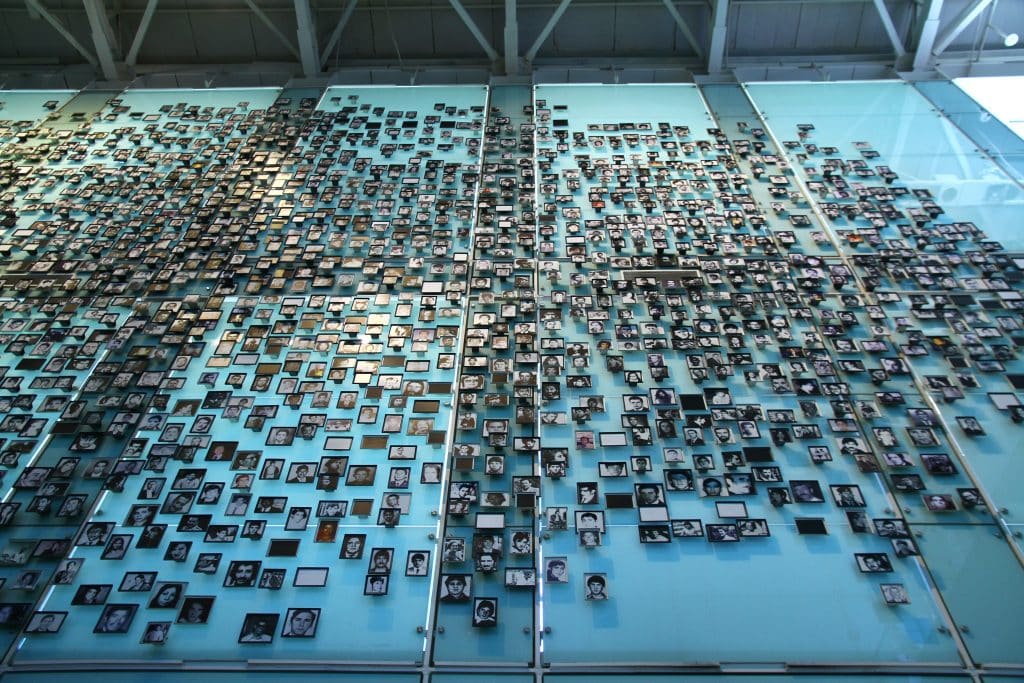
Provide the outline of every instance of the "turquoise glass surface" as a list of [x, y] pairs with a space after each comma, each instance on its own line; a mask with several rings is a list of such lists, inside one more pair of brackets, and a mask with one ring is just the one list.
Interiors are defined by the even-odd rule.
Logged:
[[[1024, 178], [1024, 140], [1021, 136], [1024, 131], [1024, 121], [1014, 121], [1010, 112], [1014, 110], [1013, 104], [1007, 109], [1005, 104], [997, 115], [989, 111], [986, 106], [999, 107], [1000, 103], [973, 90], [970, 85], [974, 79], [958, 79], [954, 82], [938, 81], [922, 81], [914, 85], [937, 106], [948, 119], [960, 128], [983, 151], [1002, 167], [1005, 172], [1019, 182]], [[1002, 91], [1008, 94], [1013, 92], [1014, 86], [1020, 84], [1019, 79], [1008, 79]]]
[[[27, 122], [32, 123], [39, 122], [74, 96], [76, 91], [66, 90], [33, 90], [31, 91], [3, 91], [0, 97], [2, 104], [0, 108], [0, 121], [11, 122]], [[44, 104], [51, 104], [51, 107], [44, 107]]]
[[935, 524], [921, 529], [920, 544], [936, 586], [942, 593], [973, 659], [990, 666], [1019, 666], [1024, 658], [1020, 645], [1020, 629], [1018, 616], [1024, 605], [1024, 593], [1015, 589], [1020, 571], [1019, 560], [1008, 550], [1001, 533], [991, 526], [981, 529], [950, 524]]
[[[331, 680], [391, 683], [642, 681], [961, 681], [1024, 670], [1021, 424], [1023, 263], [973, 231], [974, 225], [1008, 250], [1021, 249], [1020, 141], [951, 83], [847, 83], [353, 87], [0, 93], [0, 208], [0, 636], [5, 682], [176, 680], [201, 675], [214, 681]], [[214, 599], [203, 621], [155, 601], [166, 583], [180, 584], [184, 600]], [[123, 631], [110, 627], [98, 601], [138, 609]], [[162, 644], [145, 643], [154, 621], [170, 624]], [[447, 587], [454, 574], [471, 586], [462, 599]], [[315, 614], [315, 636], [301, 637], [303, 614]], [[917, 210], [931, 198], [942, 208], [926, 219]], [[46, 615], [61, 620], [56, 633], [41, 632]]]
[[977, 144], [965, 135], [930, 102], [908, 82], [890, 82], [806, 83], [752, 83], [745, 86], [776, 135], [783, 139], [795, 139], [799, 123], [814, 123], [816, 137], [833, 141], [845, 159], [855, 155], [854, 142], [866, 142], [884, 154], [887, 162], [906, 184], [928, 188], [952, 220], [972, 220], [995, 240], [1005, 240], [1008, 249], [1024, 246], [1015, 227], [1022, 199], [1017, 183], [978, 149]]

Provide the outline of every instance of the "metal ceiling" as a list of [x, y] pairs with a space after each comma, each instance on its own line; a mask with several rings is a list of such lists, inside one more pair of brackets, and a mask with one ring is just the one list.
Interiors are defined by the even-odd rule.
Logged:
[[141, 81], [153, 84], [277, 85], [299, 77], [331, 82], [397, 82], [484, 81], [496, 77], [600, 81], [721, 79], [848, 78], [902, 75], [919, 78], [973, 74], [1024, 73], [1024, 49], [1004, 47], [1001, 33], [1024, 32], [1024, 0], [174, 0], [0, 0], [0, 82], [5, 88], [64, 84], [75, 87], [94, 81]]

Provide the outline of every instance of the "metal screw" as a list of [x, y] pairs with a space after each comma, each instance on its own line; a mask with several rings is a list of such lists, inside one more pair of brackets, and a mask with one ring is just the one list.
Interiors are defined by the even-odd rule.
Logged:
[[949, 631], [947, 627], [941, 625], [937, 627], [937, 632], [945, 634], [949, 634]]
[[969, 633], [970, 631], [969, 627], [966, 625], [961, 625], [960, 624], [959, 629], [962, 633]]
[[445, 628], [443, 625], [439, 625], [438, 627], [437, 625], [437, 633], [441, 634], [445, 633]]
[[428, 535], [428, 539], [431, 540], [435, 540], [436, 538], [436, 536], [434, 532], [430, 532]]
[[523, 633], [529, 635], [531, 631], [530, 627], [528, 626], [524, 626], [522, 629]]
[[424, 632], [424, 628], [422, 625], [418, 625], [416, 628], [416, 633], [422, 633]]
[[434, 509], [431, 512], [431, 516], [436, 517], [438, 516], [438, 510]]
[[552, 628], [549, 626], [545, 626], [544, 629], [543, 628], [545, 634], [549, 634], [552, 632]]

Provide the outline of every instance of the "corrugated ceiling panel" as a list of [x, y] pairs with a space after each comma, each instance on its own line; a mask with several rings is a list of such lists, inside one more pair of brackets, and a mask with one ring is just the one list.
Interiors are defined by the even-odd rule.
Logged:
[[743, 4], [734, 6], [731, 17], [733, 25], [730, 29], [729, 53], [740, 55], [753, 55], [762, 54], [773, 49], [791, 53], [796, 49], [795, 27], [799, 21], [801, 6], [794, 3], [765, 5]]
[[[7, 28], [5, 36], [10, 42], [0, 47], [0, 54], [13, 57], [46, 59], [54, 57], [66, 61], [75, 62], [84, 61], [75, 49], [43, 19], [32, 19], [27, 12], [4, 12]], [[69, 12], [56, 11], [52, 13], [75, 38], [92, 53], [93, 47], [83, 12]]]
[[156, 12], [139, 53], [139, 64], [150, 64], [192, 62], [196, 60], [193, 35], [188, 16], [184, 13], [166, 13]]
[[869, 11], [877, 18], [873, 5], [862, 3], [845, 3], [828, 6], [808, 3], [799, 5], [800, 11], [795, 35], [796, 41], [794, 51], [801, 54], [828, 52], [837, 52], [842, 53], [854, 51], [858, 40], [859, 29], [864, 12]]
[[[332, 64], [336, 54], [342, 60], [356, 56], [365, 57], [377, 57], [374, 51], [372, 13], [356, 11], [352, 15], [349, 21], [341, 35], [338, 47], [333, 51], [331, 56]], [[337, 20], [340, 16], [340, 11], [330, 24], [327, 36], [333, 31]], [[327, 45], [323, 42], [321, 49]]]
[[613, 23], [610, 19], [609, 8], [603, 7], [570, 6], [553, 32], [552, 37], [539, 52], [538, 56], [578, 56], [590, 54], [613, 54], [614, 40]]
[[667, 53], [686, 54], [693, 54], [692, 49], [678, 31], [669, 13], [662, 7], [638, 7], [627, 10], [620, 8], [615, 25], [615, 53], [622, 55], [647, 55]]
[[[294, 60], [294, 57], [282, 43], [280, 39], [260, 20], [254, 15], [250, 14], [249, 18], [255, 51], [254, 59], [260, 61]], [[289, 39], [292, 44], [297, 46], [296, 31], [296, 22], [293, 11], [264, 10], [280, 32]]]
[[[193, 22], [193, 28], [200, 54], [199, 59], [204, 62], [237, 61], [239, 56], [244, 55], [246, 60], [250, 61], [254, 59], [256, 53], [249, 21], [256, 21], [249, 12], [241, 10], [236, 12], [222, 12], [205, 16], [202, 22]], [[283, 58], [285, 53], [283, 47], [279, 51]]]
[[[452, 57], [465, 56], [478, 57], [483, 60], [487, 59], [485, 52], [459, 17], [452, 11], [446, 11], [439, 9], [432, 13], [432, 22], [433, 38], [437, 57]], [[495, 50], [501, 51], [501, 41], [491, 43]], [[481, 27], [490, 42], [490, 32], [485, 31], [485, 27]]]

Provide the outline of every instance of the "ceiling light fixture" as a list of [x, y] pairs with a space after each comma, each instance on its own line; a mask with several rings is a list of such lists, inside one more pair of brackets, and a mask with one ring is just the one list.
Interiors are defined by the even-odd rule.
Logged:
[[1003, 46], [1008, 48], [1016, 46], [1020, 40], [1019, 34], [1015, 32], [1011, 33], [1004, 32], [991, 24], [988, 24], [989, 28], [997, 33], [1002, 39]]

